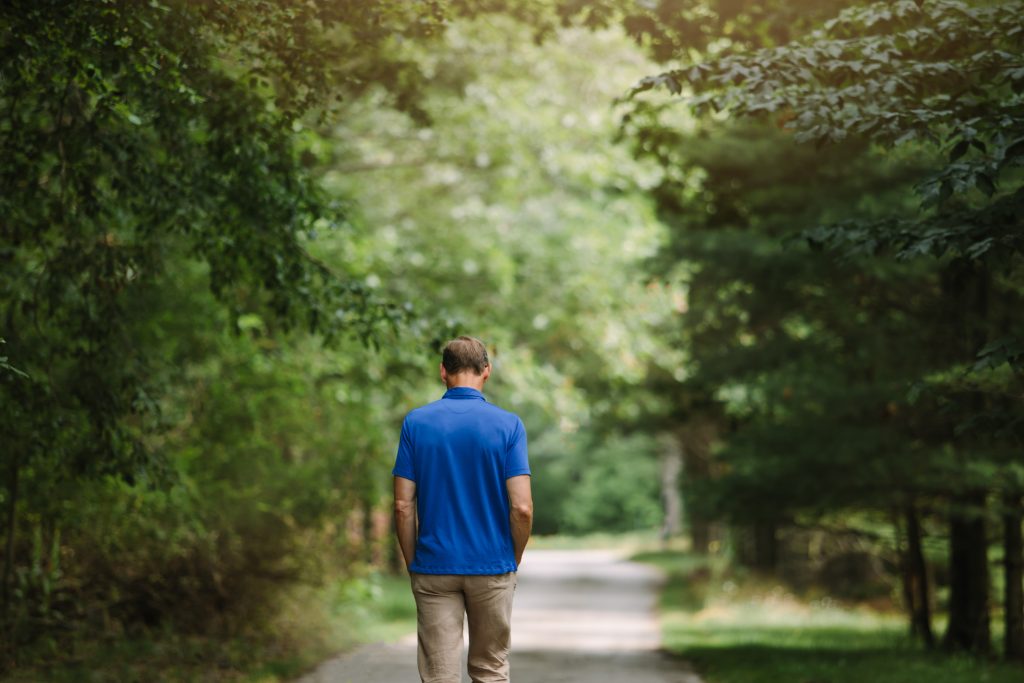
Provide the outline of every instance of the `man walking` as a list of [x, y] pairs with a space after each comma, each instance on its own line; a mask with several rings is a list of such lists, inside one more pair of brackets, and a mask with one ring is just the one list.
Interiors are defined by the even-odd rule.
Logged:
[[395, 523], [399, 542], [409, 573], [417, 608], [419, 673], [423, 683], [460, 683], [464, 616], [468, 618], [469, 643], [468, 670], [473, 683], [505, 683], [509, 682], [510, 618], [518, 568], [532, 528], [533, 510], [525, 428], [519, 417], [489, 403], [481, 391], [492, 370], [485, 346], [478, 339], [463, 336], [449, 342], [443, 350], [440, 374], [448, 389], [441, 399], [411, 411], [403, 422], [394, 470]]

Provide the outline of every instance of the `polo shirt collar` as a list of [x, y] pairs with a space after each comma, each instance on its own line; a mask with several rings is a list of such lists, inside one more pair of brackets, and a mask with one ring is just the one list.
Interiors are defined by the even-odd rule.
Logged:
[[461, 386], [449, 388], [442, 397], [446, 399], [478, 399], [486, 402], [486, 399], [480, 391], [471, 387]]

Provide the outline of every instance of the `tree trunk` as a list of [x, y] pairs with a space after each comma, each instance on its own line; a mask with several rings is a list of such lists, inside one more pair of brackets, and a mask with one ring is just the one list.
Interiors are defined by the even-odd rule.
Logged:
[[[942, 644], [946, 650], [960, 650], [987, 655], [991, 649], [986, 524], [985, 519], [986, 493], [983, 489], [955, 494], [951, 502], [950, 525], [950, 601], [949, 620]], [[991, 274], [983, 264], [961, 257], [951, 261], [943, 271], [940, 280], [943, 293], [949, 304], [947, 308], [950, 342], [951, 360], [955, 362], [971, 362], [987, 341], [990, 304]], [[985, 409], [983, 397], [976, 391], [966, 408], [975, 414]]]
[[390, 534], [390, 538], [386, 546], [388, 550], [388, 565], [392, 574], [401, 574], [406, 571], [405, 563], [396, 534]]
[[682, 513], [682, 500], [679, 487], [679, 475], [682, 469], [683, 458], [682, 451], [678, 441], [674, 435], [669, 435], [664, 439], [663, 450], [663, 456], [661, 460], [661, 493], [663, 504], [663, 522], [661, 532], [661, 540], [664, 547], [669, 539], [679, 535], [681, 531]]
[[691, 543], [691, 548], [694, 552], [702, 554], [708, 554], [710, 550], [711, 538], [711, 527], [709, 521], [699, 518], [695, 519], [691, 517], [689, 526]]
[[1022, 497], [1018, 494], [1007, 494], [1004, 499], [1003, 523], [1004, 527], [1004, 570], [1005, 582], [1004, 605], [1005, 612], [1004, 651], [1006, 659], [1015, 661], [1024, 662], [1024, 578], [1021, 573], [1024, 568], [1024, 539], [1022, 535]]
[[950, 516], [950, 600], [949, 621], [943, 640], [943, 647], [947, 650], [960, 650], [980, 654], [989, 654], [991, 645], [990, 626], [989, 620], [987, 544], [985, 517], [985, 492], [975, 492], [957, 496], [952, 502], [953, 506]]
[[4, 568], [2, 578], [2, 593], [3, 615], [8, 616], [10, 603], [10, 582], [14, 559], [14, 549], [16, 526], [16, 515], [18, 496], [18, 489], [20, 469], [20, 460], [15, 449], [12, 449], [8, 475], [8, 494], [6, 540], [4, 556]]
[[[711, 447], [717, 433], [717, 422], [711, 417], [698, 413], [687, 420], [678, 433], [679, 441], [682, 449], [683, 467], [685, 481], [691, 485], [711, 477]], [[710, 521], [687, 500], [683, 499], [685, 519], [691, 542], [691, 551], [705, 555], [709, 550], [711, 537]]]
[[906, 569], [910, 598], [908, 603], [911, 619], [911, 633], [913, 637], [920, 637], [928, 649], [934, 648], [935, 641], [931, 621], [930, 592], [926, 564], [923, 552], [919, 516], [915, 505], [911, 503], [905, 507], [905, 515], [907, 530]]
[[364, 495], [361, 506], [362, 510], [362, 517], [361, 522], [362, 550], [363, 560], [370, 565], [373, 565], [375, 561], [375, 545], [374, 504], [371, 497]]
[[755, 522], [754, 529], [754, 567], [763, 571], [772, 572], [776, 569], [778, 560], [777, 535], [777, 525], [772, 519]]
[[915, 619], [916, 607], [915, 603], [916, 595], [912, 573], [910, 568], [909, 553], [903, 533], [903, 528], [899, 511], [893, 515], [894, 539], [895, 547], [899, 561], [899, 569], [902, 598], [908, 616], [909, 634], [912, 639], [916, 637], [916, 623]]

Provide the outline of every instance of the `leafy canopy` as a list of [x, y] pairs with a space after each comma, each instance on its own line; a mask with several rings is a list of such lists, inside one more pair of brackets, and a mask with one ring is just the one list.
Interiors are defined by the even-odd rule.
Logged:
[[848, 8], [805, 37], [785, 45], [749, 51], [726, 50], [722, 56], [690, 63], [641, 80], [630, 93], [635, 111], [651, 105], [636, 96], [655, 87], [665, 87], [696, 112], [771, 117], [797, 140], [829, 145], [856, 136], [888, 147], [922, 143], [943, 149], [947, 156], [917, 186], [922, 212], [911, 220], [893, 216], [874, 221], [844, 221], [803, 233], [812, 242], [867, 254], [891, 249], [899, 256], [954, 254], [1002, 261], [1022, 252], [1024, 245], [1019, 229], [1022, 214], [1021, 165], [1024, 158], [1024, 58], [1022, 52], [1024, 2], [982, 4], [948, 0], [923, 3], [905, 1]]

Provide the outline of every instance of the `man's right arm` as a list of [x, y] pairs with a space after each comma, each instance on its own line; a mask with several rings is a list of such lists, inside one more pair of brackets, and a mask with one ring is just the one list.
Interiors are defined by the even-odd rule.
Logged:
[[517, 568], [521, 562], [532, 529], [533, 515], [533, 506], [530, 475], [520, 475], [507, 478], [506, 483], [510, 501], [510, 521], [515, 554]]
[[414, 559], [417, 531], [416, 498], [416, 483], [400, 476], [394, 476], [394, 516], [396, 533], [407, 569], [411, 565]]

